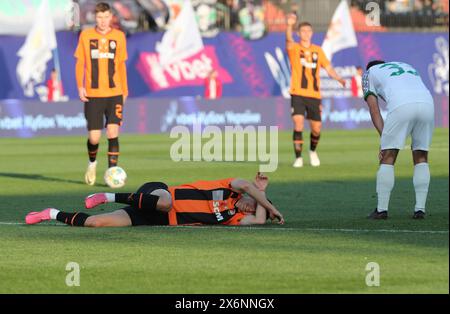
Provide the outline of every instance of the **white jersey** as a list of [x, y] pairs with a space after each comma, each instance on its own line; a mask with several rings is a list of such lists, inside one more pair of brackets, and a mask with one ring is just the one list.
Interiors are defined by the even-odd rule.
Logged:
[[387, 103], [387, 107], [388, 113], [402, 105], [413, 103], [427, 103], [433, 105], [433, 99], [429, 91], [424, 84], [417, 71], [411, 65], [401, 62], [387, 62], [389, 63], [380, 64], [373, 66], [363, 74], [363, 85], [364, 99], [367, 99], [368, 95], [373, 95], [382, 99]]

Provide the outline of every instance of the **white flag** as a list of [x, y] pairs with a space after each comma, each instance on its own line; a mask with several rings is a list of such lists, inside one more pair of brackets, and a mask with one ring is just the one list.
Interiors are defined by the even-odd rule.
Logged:
[[333, 15], [332, 20], [323, 43], [322, 48], [328, 59], [331, 60], [334, 53], [343, 49], [353, 47], [357, 47], [358, 45], [352, 21], [349, 8], [346, 0], [342, 0]]
[[20, 58], [16, 70], [18, 79], [24, 91], [25, 96], [30, 97], [34, 95], [34, 86], [41, 83], [45, 80], [46, 64], [52, 57], [52, 50], [57, 47], [55, 32], [50, 9], [47, 0], [43, 0], [37, 12], [32, 26], [27, 36], [24, 44], [20, 49], [17, 54]]
[[158, 52], [160, 63], [163, 67], [176, 61], [184, 59], [196, 54], [203, 49], [203, 44], [193, 8], [190, 0], [186, 0], [179, 14], [164, 34], [161, 42], [157, 43], [156, 50]]

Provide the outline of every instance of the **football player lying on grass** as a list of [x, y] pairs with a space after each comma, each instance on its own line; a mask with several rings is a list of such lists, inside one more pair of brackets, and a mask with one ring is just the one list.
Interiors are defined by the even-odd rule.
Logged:
[[69, 213], [60, 211], [54, 208], [48, 208], [40, 212], [31, 212], [24, 218], [27, 224], [35, 224], [49, 220], [56, 220], [72, 226], [99, 227], [119, 227], [151, 225], [246, 225], [265, 224], [268, 218], [277, 219], [279, 224], [284, 224], [284, 219], [282, 215], [265, 196], [268, 181], [268, 177], [258, 172], [253, 183], [240, 179], [233, 178], [211, 181], [198, 181], [193, 183], [170, 187], [161, 182], [149, 182], [140, 187], [136, 193], [99, 193], [88, 196], [85, 200], [85, 207], [89, 209], [105, 203], [118, 203], [127, 204], [128, 206], [110, 213], [91, 216], [81, 212]]

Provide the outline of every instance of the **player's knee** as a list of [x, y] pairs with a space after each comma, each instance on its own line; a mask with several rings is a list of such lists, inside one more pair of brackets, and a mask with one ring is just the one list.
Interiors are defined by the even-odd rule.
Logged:
[[315, 137], [319, 137], [321, 132], [320, 128], [318, 129], [312, 129], [311, 131], [311, 135]]
[[90, 136], [89, 139], [89, 143], [92, 145], [98, 145], [100, 141], [100, 137], [94, 136], [95, 137]]
[[413, 151], [413, 158], [414, 164], [424, 163], [428, 162], [428, 152], [426, 151], [415, 150], [417, 151]]
[[119, 132], [115, 130], [109, 130], [111, 131], [107, 131], [107, 135], [108, 139], [117, 138], [119, 134]]
[[397, 157], [398, 151], [399, 150], [395, 150], [387, 149], [389, 150], [384, 150], [381, 152], [381, 156], [380, 163], [383, 164], [394, 165]]
[[303, 131], [304, 127], [304, 124], [303, 123], [295, 122], [294, 123], [294, 129], [295, 131], [299, 131], [299, 132]]
[[312, 135], [317, 137], [320, 136], [321, 130], [321, 126], [319, 125], [311, 125], [311, 133]]
[[158, 210], [164, 211], [165, 212], [169, 212], [172, 206], [172, 203], [170, 199], [160, 199], [158, 202], [157, 206]]
[[106, 133], [108, 138], [117, 138], [119, 135], [119, 131], [118, 126], [114, 125], [108, 125]]
[[172, 199], [170, 193], [166, 190], [162, 189], [158, 189], [152, 192], [151, 193], [151, 194], [159, 196], [159, 198], [157, 204], [157, 209], [161, 211], [168, 212], [172, 207]]
[[395, 164], [395, 160], [393, 158], [389, 157], [384, 157], [380, 160], [380, 164], [393, 165]]

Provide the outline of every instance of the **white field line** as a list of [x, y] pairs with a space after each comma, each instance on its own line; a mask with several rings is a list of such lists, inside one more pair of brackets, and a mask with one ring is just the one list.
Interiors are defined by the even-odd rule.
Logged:
[[[301, 228], [277, 227], [272, 227], [238, 226], [153, 226], [153, 228], [167, 228], [174, 229], [172, 228], [185, 229], [209, 229], [232, 230], [267, 230], [290, 231], [296, 231], [300, 232], [304, 231], [317, 232], [336, 232], [359, 233], [406, 233], [429, 234], [447, 234], [450, 232], [447, 230], [424, 230], [382, 229], [356, 229], [334, 228]], [[26, 225], [25, 223], [15, 222], [0, 222], [0, 225]]]

